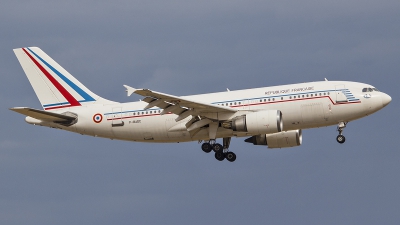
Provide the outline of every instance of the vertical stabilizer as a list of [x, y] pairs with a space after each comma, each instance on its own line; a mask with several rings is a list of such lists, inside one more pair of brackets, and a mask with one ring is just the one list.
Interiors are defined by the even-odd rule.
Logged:
[[92, 92], [81, 83], [50, 57], [38, 47], [31, 47], [27, 48], [23, 48], [13, 49], [35, 92], [44, 109], [46, 110], [70, 107], [85, 105], [88, 104], [112, 102], [98, 96]]

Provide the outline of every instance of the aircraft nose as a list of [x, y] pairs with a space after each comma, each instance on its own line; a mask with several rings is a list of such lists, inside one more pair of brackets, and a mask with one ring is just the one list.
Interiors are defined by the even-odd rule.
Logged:
[[387, 106], [391, 101], [392, 99], [388, 94], [382, 93], [382, 95], [381, 95], [383, 107]]

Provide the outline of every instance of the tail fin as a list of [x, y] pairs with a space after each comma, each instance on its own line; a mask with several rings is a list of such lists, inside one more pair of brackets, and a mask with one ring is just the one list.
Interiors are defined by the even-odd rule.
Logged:
[[44, 109], [47, 110], [78, 106], [96, 103], [105, 103], [110, 101], [102, 98], [92, 92], [76, 79], [62, 67], [38, 47], [31, 47], [27, 48], [23, 48], [13, 49], [35, 92]]

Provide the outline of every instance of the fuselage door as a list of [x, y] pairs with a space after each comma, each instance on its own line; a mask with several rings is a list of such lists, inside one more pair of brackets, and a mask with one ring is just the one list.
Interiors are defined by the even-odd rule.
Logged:
[[348, 101], [346, 96], [345, 93], [346, 89], [345, 91], [345, 85], [336, 85], [335, 88], [335, 93], [336, 103], [345, 102], [347, 102]]
[[122, 120], [122, 116], [121, 109], [123, 108], [119, 107], [115, 107], [113, 108], [112, 119], [112, 127], [124, 126], [124, 122]]

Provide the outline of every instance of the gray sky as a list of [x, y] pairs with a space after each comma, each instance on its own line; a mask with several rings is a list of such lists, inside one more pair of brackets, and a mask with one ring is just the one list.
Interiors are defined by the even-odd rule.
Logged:
[[[215, 224], [400, 224], [400, 192], [400, 156], [398, 144], [398, 110], [400, 55], [400, 4], [399, 0], [365, 1], [352, 0], [318, 1], [273, 0], [169, 1], [116, 1], [100, 3], [96, 1], [19, 1], [3, 0], [0, 9], [0, 64], [1, 72], [0, 93], [2, 125], [0, 139], [0, 220], [2, 224]], [[25, 124], [24, 117], [7, 109], [16, 106], [41, 107], [12, 50], [17, 47], [39, 46], [89, 88], [100, 96], [120, 102], [138, 100], [140, 96], [127, 97], [122, 85], [152, 89], [176, 95], [184, 95], [267, 86], [327, 79], [357, 81], [371, 84], [392, 96], [393, 100], [389, 106], [369, 117], [349, 123], [344, 132], [346, 143], [342, 145], [336, 143], [336, 126], [303, 131], [303, 146], [273, 151], [246, 143], [240, 138], [233, 139], [230, 149], [238, 155], [236, 163], [218, 162], [213, 155], [203, 153], [197, 143], [163, 144], [148, 144], [101, 139]]]

